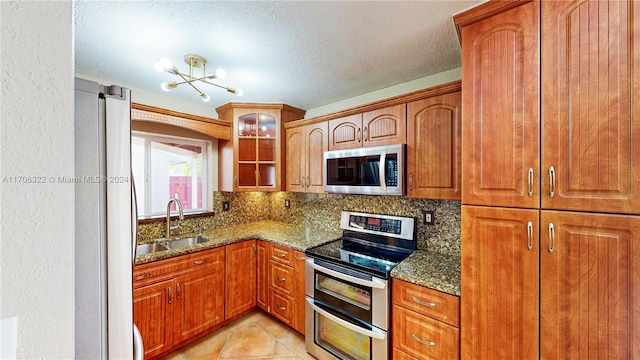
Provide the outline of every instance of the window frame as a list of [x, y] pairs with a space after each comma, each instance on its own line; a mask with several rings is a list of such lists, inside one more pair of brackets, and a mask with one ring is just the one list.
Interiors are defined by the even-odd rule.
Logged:
[[[214, 153], [213, 142], [208, 140], [179, 136], [136, 130], [131, 130], [131, 137], [144, 138], [144, 151], [145, 155], [144, 166], [145, 179], [143, 212], [138, 211], [138, 220], [166, 217], [166, 210], [159, 212], [152, 212], [152, 188], [150, 179], [151, 165], [151, 142], [179, 142], [186, 145], [200, 146], [203, 152], [202, 159], [202, 207], [197, 209], [191, 209], [182, 211], [185, 215], [192, 214], [199, 214], [212, 212], [213, 206], [213, 191], [215, 185], [213, 181], [214, 174], [213, 169], [217, 164], [213, 159]], [[134, 180], [140, 181], [138, 178]]]

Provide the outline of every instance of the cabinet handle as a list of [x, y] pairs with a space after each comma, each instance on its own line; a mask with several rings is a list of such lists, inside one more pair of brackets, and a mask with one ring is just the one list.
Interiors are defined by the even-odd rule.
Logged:
[[275, 254], [277, 256], [283, 258], [287, 255], [283, 253], [281, 253], [276, 251]]
[[533, 168], [529, 168], [528, 173], [528, 195], [530, 198], [533, 194], [533, 190], [534, 174]]
[[210, 258], [207, 258], [203, 260], [198, 260], [193, 262], [194, 265], [200, 265], [202, 264], [210, 261]]
[[173, 295], [172, 289], [170, 286], [168, 289], [168, 303], [170, 304], [172, 303], [172, 299]]
[[286, 278], [284, 277], [280, 277], [276, 275], [277, 280], [282, 281], [286, 281]]
[[549, 223], [548, 227], [549, 237], [549, 247], [548, 249], [549, 253], [553, 253], [555, 245], [555, 231], [553, 223]]
[[276, 307], [281, 311], [285, 311], [286, 309], [287, 308], [278, 304], [276, 304]]
[[361, 131], [360, 127], [357, 131], [357, 142], [360, 143], [361, 141]]
[[413, 189], [413, 176], [411, 173], [409, 176], [409, 190], [412, 191]]
[[435, 303], [427, 302], [421, 301], [423, 300], [418, 299], [414, 296], [412, 296], [412, 300], [417, 303], [424, 306], [431, 307], [435, 307], [436, 305]]
[[301, 257], [297, 255], [294, 255], [295, 259], [298, 260], [306, 260], [306, 257], [303, 256]]
[[368, 134], [368, 129], [365, 125], [364, 130], [364, 141], [368, 141], [369, 133]]
[[137, 276], [135, 279], [137, 281], [150, 277], [152, 275], [149, 273], [145, 273], [145, 274]]
[[305, 182], [305, 187], [308, 188], [309, 186], [309, 178], [307, 175]]
[[179, 283], [177, 283], [176, 286], [177, 289], [176, 294], [176, 300], [179, 300], [180, 299], [181, 289]]
[[300, 181], [301, 186], [304, 188], [306, 187], [305, 184], [305, 177], [303, 176], [301, 176]]
[[550, 182], [549, 195], [551, 197], [553, 197], [555, 193], [555, 180], [556, 182], [555, 170], [553, 166], [550, 166], [548, 171], [549, 171]]
[[533, 244], [533, 226], [531, 221], [530, 220], [527, 224], [527, 228], [528, 242], [527, 241], [528, 250], [532, 250]]
[[425, 345], [431, 346], [435, 346], [436, 345], [435, 342], [427, 341], [421, 339], [416, 335], [413, 333], [412, 332], [412, 337], [417, 341]]

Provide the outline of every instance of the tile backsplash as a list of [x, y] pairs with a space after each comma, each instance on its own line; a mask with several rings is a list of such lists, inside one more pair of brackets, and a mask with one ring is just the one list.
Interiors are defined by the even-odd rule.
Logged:
[[[340, 212], [344, 210], [413, 217], [417, 219], [418, 248], [450, 255], [460, 255], [460, 218], [461, 206], [460, 201], [420, 199], [414, 199], [401, 196], [383, 196], [324, 194], [312, 194], [289, 192], [276, 192], [272, 193], [260, 192], [214, 192], [213, 197], [215, 216], [181, 220], [176, 234], [194, 233], [200, 229], [204, 230], [264, 220], [270, 220], [324, 229], [334, 229], [339, 227]], [[139, 225], [138, 242], [145, 243], [164, 236], [165, 222]], [[422, 210], [434, 212], [434, 225], [424, 225]], [[222, 202], [229, 202], [229, 211], [222, 211]], [[289, 200], [291, 207], [285, 208], [285, 200]]]

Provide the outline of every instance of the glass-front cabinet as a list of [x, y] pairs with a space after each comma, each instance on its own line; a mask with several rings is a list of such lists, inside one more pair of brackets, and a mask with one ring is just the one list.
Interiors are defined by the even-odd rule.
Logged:
[[284, 175], [284, 166], [280, 166], [286, 161], [286, 154], [283, 140], [283, 123], [304, 118], [305, 111], [283, 104], [229, 103], [216, 109], [221, 119], [231, 121], [233, 125], [233, 139], [228, 141], [219, 141], [219, 190], [224, 191], [283, 191], [285, 186]]

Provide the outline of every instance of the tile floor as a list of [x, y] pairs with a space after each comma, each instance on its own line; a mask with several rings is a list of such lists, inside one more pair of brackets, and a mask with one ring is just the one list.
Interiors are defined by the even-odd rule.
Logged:
[[268, 314], [260, 310], [256, 310], [241, 318], [162, 358], [159, 360], [180, 360], [253, 359], [257, 360], [270, 359], [295, 360], [301, 359], [310, 360], [316, 359], [305, 351], [304, 337]]

